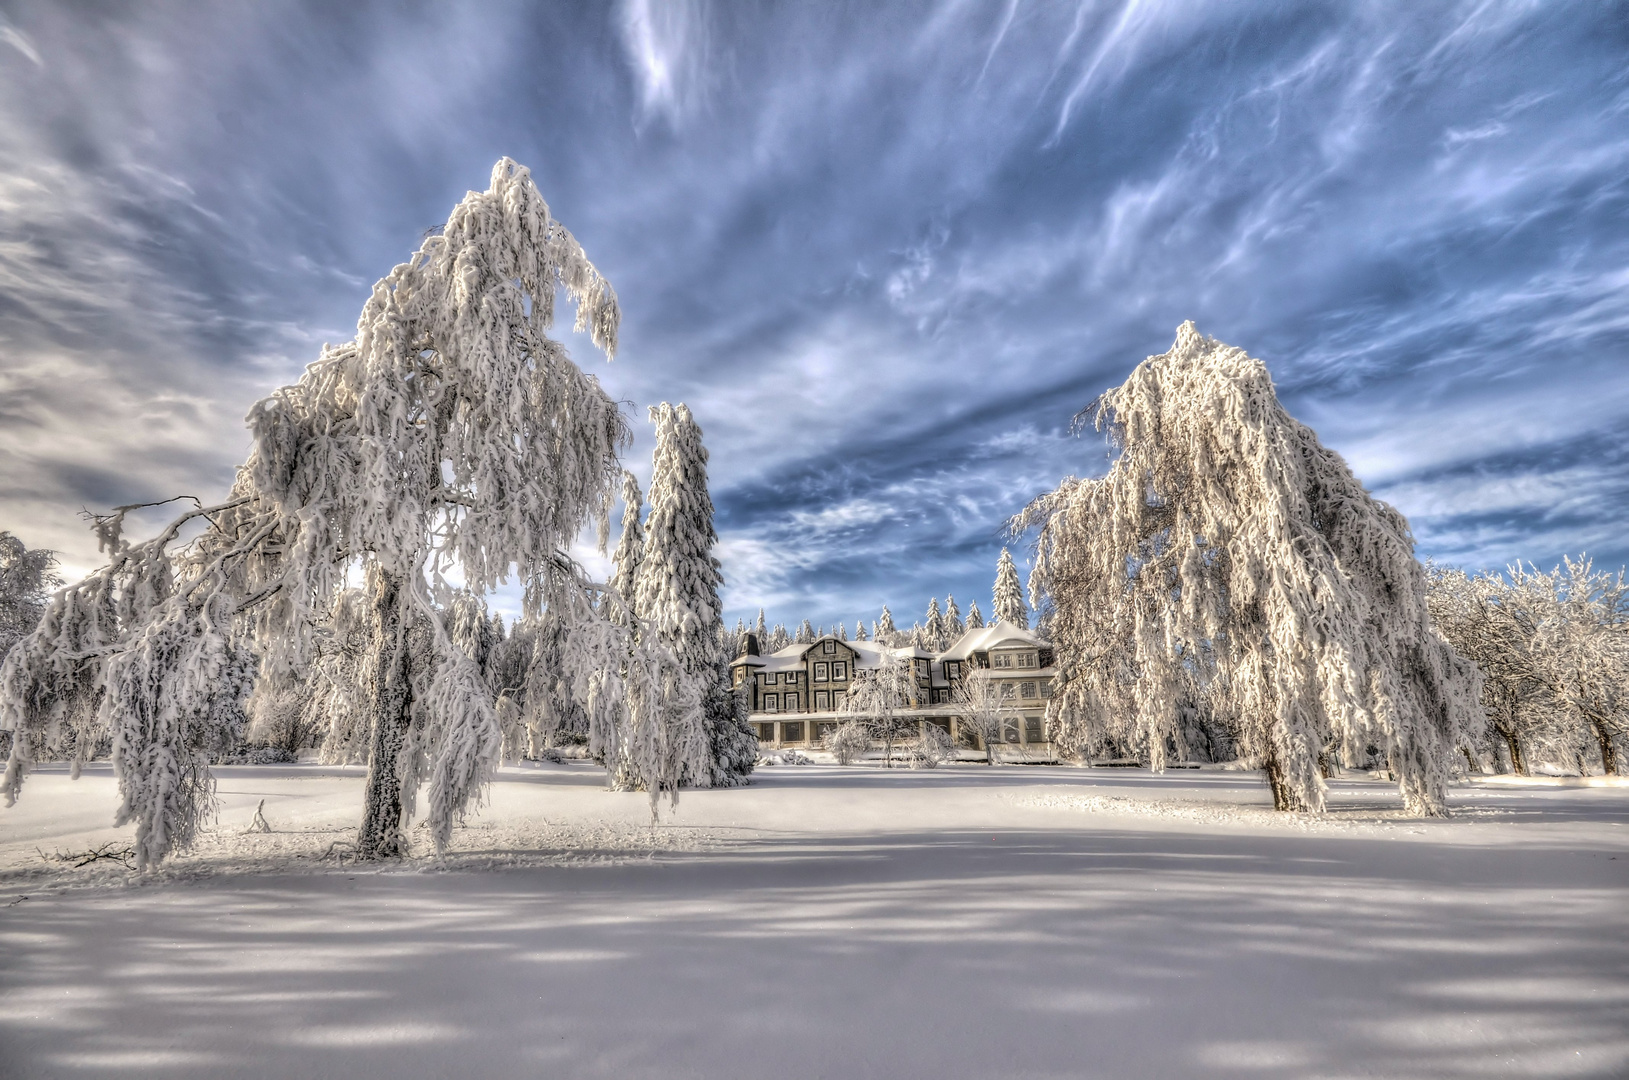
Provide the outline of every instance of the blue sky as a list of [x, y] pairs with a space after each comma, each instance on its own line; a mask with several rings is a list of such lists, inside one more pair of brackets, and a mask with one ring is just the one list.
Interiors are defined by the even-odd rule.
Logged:
[[247, 445], [241, 419], [252, 400], [297, 375], [323, 342], [348, 339], [368, 290], [506, 154], [529, 166], [553, 208], [617, 288], [624, 310], [622, 353], [607, 366], [579, 341], [573, 353], [631, 408], [642, 433], [629, 464], [648, 474], [647, 404], [689, 402], [710, 444], [730, 620], [766, 606], [772, 621], [871, 619], [885, 602], [907, 623], [948, 590], [987, 609], [1003, 519], [1064, 476], [1103, 468], [1102, 442], [1068, 437], [1069, 419], [1144, 357], [1165, 350], [1184, 319], [1266, 361], [1288, 406], [1412, 521], [1422, 554], [1473, 567], [1587, 551], [1615, 568], [1629, 553], [1629, 8], [1605, 3], [813, 3], [81, 4], [5, 4], [0, 46], [0, 523], [82, 571], [97, 562], [78, 510], [180, 493], [220, 494]]

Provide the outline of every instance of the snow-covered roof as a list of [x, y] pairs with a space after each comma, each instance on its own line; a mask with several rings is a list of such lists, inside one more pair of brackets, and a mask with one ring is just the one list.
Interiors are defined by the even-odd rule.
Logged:
[[1021, 646], [1045, 647], [1047, 643], [1036, 633], [1018, 627], [1009, 622], [1002, 620], [985, 627], [968, 631], [939, 657], [944, 660], [964, 660], [976, 652], [984, 652], [1008, 643]]

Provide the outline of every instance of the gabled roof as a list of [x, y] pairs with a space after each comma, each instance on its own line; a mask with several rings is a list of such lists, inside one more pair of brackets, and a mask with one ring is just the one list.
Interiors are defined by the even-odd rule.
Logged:
[[1034, 632], [1022, 629], [1009, 622], [1002, 620], [985, 627], [968, 631], [939, 657], [943, 660], [964, 660], [976, 652], [984, 652], [1008, 642], [1040, 648], [1047, 646], [1047, 642]]

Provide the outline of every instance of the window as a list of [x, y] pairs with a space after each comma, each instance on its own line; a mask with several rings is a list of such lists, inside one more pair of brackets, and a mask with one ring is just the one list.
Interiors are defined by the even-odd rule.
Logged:
[[757, 738], [762, 742], [772, 742], [774, 739], [774, 729], [775, 725], [772, 723], [755, 723]]
[[827, 711], [830, 707], [830, 693], [827, 691], [816, 691], [814, 695], [816, 711]]
[[1011, 654], [1005, 653], [991, 653], [992, 668], [1010, 668], [1012, 665], [1012, 658]]
[[778, 695], [774, 694], [765, 694], [763, 697], [763, 712], [773, 713], [778, 711]]
[[919, 658], [915, 660], [915, 669], [918, 677], [928, 677], [929, 673], [929, 660]]
[[1014, 698], [1015, 684], [1011, 682], [1002, 682], [1000, 685], [1000, 697], [1004, 700]]
[[783, 695], [784, 711], [793, 712], [798, 711], [799, 694], [795, 693], [787, 693]]
[[804, 738], [804, 722], [786, 722], [781, 724], [783, 742], [801, 742]]
[[1024, 723], [1025, 733], [1025, 743], [1039, 743], [1044, 741], [1042, 717], [1037, 716], [1027, 716]]
[[823, 642], [822, 649], [823, 653], [828, 654], [833, 654], [836, 650], [836, 642], [832, 640], [826, 640]]
[[1027, 681], [1021, 684], [1020, 693], [1021, 697], [1027, 699], [1033, 699], [1037, 697], [1037, 688], [1035, 682]]
[[794, 671], [787, 671], [784, 676], [784, 680], [787, 685], [795, 685], [798, 680], [798, 672]]
[[1032, 652], [1018, 653], [1017, 666], [1021, 668], [1032, 668], [1036, 667], [1036, 655]]
[[1015, 744], [1019, 742], [1019, 730], [1015, 721], [1005, 721], [1002, 726], [1002, 730], [1001, 737], [1003, 742]]
[[732, 685], [738, 687], [742, 684], [745, 672], [741, 669], [736, 669], [733, 673], [733, 681]]
[[959, 662], [951, 661], [946, 663], [946, 674], [948, 679], [955, 680], [960, 678], [961, 670], [961, 666]]
[[839, 690], [833, 693], [833, 706], [834, 710], [839, 711], [843, 708], [846, 702], [846, 692]]
[[818, 662], [814, 664], [813, 680], [817, 682], [826, 682], [829, 678], [829, 664], [825, 662]]
[[814, 739], [819, 742], [824, 743], [834, 734], [838, 726], [835, 722], [815, 722], [813, 726]]
[[846, 661], [833, 661], [831, 669], [831, 676], [833, 681], [845, 681], [848, 677]]

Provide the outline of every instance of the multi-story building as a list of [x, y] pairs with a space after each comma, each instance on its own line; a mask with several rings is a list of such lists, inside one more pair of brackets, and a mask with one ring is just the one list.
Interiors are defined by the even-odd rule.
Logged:
[[755, 634], [745, 635], [744, 652], [731, 663], [735, 686], [748, 688], [752, 721], [761, 744], [781, 748], [817, 748], [847, 717], [840, 714], [850, 686], [858, 672], [878, 668], [886, 656], [910, 660], [915, 678], [915, 697], [901, 718], [940, 726], [962, 745], [983, 749], [977, 738], [960, 730], [952, 690], [972, 667], [989, 668], [998, 679], [1012, 718], [1003, 731], [1003, 742], [1026, 756], [1051, 757], [1054, 750], [1046, 738], [1044, 716], [1054, 672], [1051, 646], [1036, 634], [1004, 622], [968, 631], [947, 650], [937, 653], [910, 646], [892, 648], [870, 641], [847, 641], [828, 635], [806, 644], [794, 644], [768, 655], [760, 655]]

